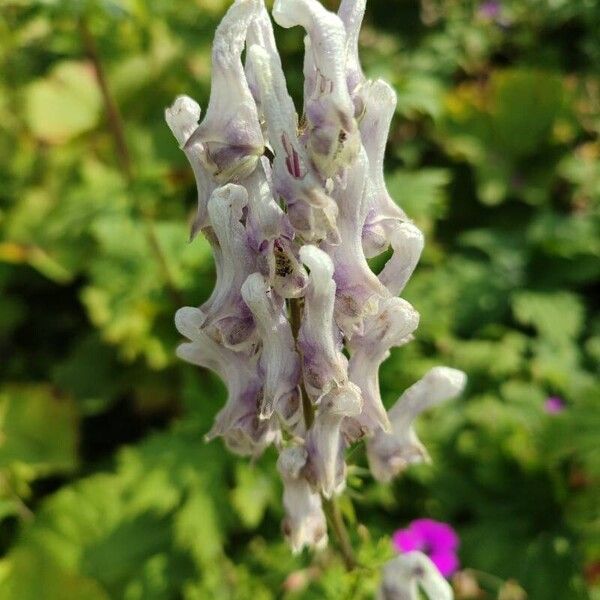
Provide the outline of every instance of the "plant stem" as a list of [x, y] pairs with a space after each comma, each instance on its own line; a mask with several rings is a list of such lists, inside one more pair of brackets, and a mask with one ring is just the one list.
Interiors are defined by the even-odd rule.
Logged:
[[358, 565], [351, 542], [337, 499], [334, 497], [330, 499], [323, 498], [323, 506], [333, 531], [347, 571], [353, 571]]
[[[290, 299], [290, 322], [294, 339], [297, 340], [302, 318], [302, 308], [301, 300], [296, 298]], [[314, 408], [306, 391], [301, 377], [300, 386], [300, 392], [302, 404], [304, 421], [307, 430], [310, 428], [314, 421]]]
[[[79, 27], [85, 51], [93, 65], [95, 76], [104, 104], [108, 122], [108, 126], [114, 141], [120, 169], [130, 188], [134, 182], [131, 155], [127, 144], [122, 116], [118, 106], [112, 95], [97, 46], [94, 38], [84, 18], [80, 18]], [[146, 230], [146, 235], [149, 246], [157, 261], [166, 284], [169, 295], [176, 306], [183, 306], [185, 302], [183, 297], [175, 282], [154, 227], [152, 218], [136, 199], [135, 204], [143, 220]]]
[[[337, 542], [338, 547], [347, 570], [350, 571], [356, 568], [358, 565], [347, 529], [336, 498], [327, 499], [322, 496], [323, 507]], [[302, 319], [302, 312], [303, 308], [301, 299], [291, 299], [289, 302], [290, 316], [290, 322], [294, 338], [297, 344], [298, 335]], [[302, 380], [300, 386], [300, 391], [302, 403], [304, 420], [307, 430], [313, 424], [315, 416], [315, 411], [305, 389]]]

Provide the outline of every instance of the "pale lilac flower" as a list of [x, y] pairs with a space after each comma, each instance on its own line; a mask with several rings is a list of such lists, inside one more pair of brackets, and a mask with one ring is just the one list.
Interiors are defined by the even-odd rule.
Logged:
[[377, 600], [420, 600], [421, 596], [420, 589], [424, 591], [430, 600], [452, 600], [453, 596], [452, 588], [440, 573], [433, 562], [424, 553], [413, 551], [398, 556], [390, 561], [383, 567], [382, 582], [378, 591]]
[[333, 389], [322, 398], [317, 410], [315, 421], [306, 434], [306, 445], [309, 455], [306, 475], [313, 486], [320, 490], [325, 497], [329, 499], [332, 495], [341, 493], [345, 486], [346, 469], [343, 452], [345, 448], [341, 436], [341, 426], [344, 419], [357, 416], [361, 412], [362, 402], [359, 388], [348, 381], [347, 383]]
[[566, 405], [563, 399], [557, 396], [551, 396], [546, 399], [544, 405], [544, 409], [546, 413], [551, 414], [558, 414], [564, 411], [566, 407]]
[[284, 486], [283, 502], [286, 514], [282, 526], [283, 532], [289, 542], [294, 553], [300, 552], [304, 546], [320, 549], [327, 545], [327, 530], [326, 521], [319, 494], [312, 489], [303, 474], [308, 455], [304, 447], [292, 446], [281, 451], [277, 464], [278, 470], [282, 478]]
[[[258, 404], [258, 417], [262, 420], [270, 419], [283, 402], [291, 402], [298, 409], [300, 404], [298, 400], [299, 391], [300, 363], [290, 325], [285, 312], [285, 305], [281, 298], [277, 298], [259, 272], [248, 276], [241, 289], [241, 293], [254, 318], [263, 349], [259, 361], [260, 373], [263, 384], [262, 395]], [[293, 415], [287, 415], [289, 419]]]
[[427, 452], [414, 431], [413, 422], [423, 411], [460, 394], [466, 383], [466, 377], [461, 371], [445, 367], [434, 367], [424, 377], [404, 392], [388, 413], [392, 429], [389, 433], [380, 428], [367, 442], [367, 454], [371, 471], [376, 479], [383, 482], [388, 482], [411, 464], [425, 462], [430, 460]]
[[[198, 190], [198, 206], [191, 237], [201, 232], [211, 244], [216, 264], [216, 285], [210, 297], [199, 307], [182, 307], [176, 314], [176, 327], [189, 340], [178, 348], [178, 357], [216, 372], [226, 385], [228, 397], [206, 438], [221, 437], [233, 452], [256, 457], [271, 443], [279, 452], [278, 469], [284, 484], [284, 532], [295, 553], [304, 547], [321, 548], [328, 540], [321, 500], [342, 493], [346, 479], [345, 453], [349, 445], [366, 436], [369, 464], [375, 477], [386, 482], [411, 463], [428, 457], [413, 428], [413, 420], [425, 409], [461, 392], [465, 375], [452, 369], [436, 368], [408, 390], [390, 411], [385, 410], [379, 391], [379, 368], [392, 349], [410, 342], [420, 317], [411, 305], [399, 297], [415, 268], [423, 248], [424, 236], [389, 195], [384, 178], [384, 152], [396, 101], [394, 90], [382, 80], [367, 80], [358, 59], [358, 38], [366, 0], [342, 0], [338, 14], [331, 13], [316, 0], [275, 0], [273, 18], [283, 27], [301, 26], [305, 31], [303, 123], [288, 92], [270, 18], [263, 0], [235, 0], [217, 29], [212, 52], [212, 90], [203, 120], [198, 102], [181, 95], [165, 112], [166, 120], [193, 169]], [[378, 275], [372, 271], [367, 261], [391, 247], [392, 255]], [[415, 564], [426, 574], [426, 564], [417, 558]]]
[[416, 551], [422, 552], [427, 555], [444, 577], [450, 577], [458, 568], [459, 564], [457, 553], [460, 540], [453, 528], [448, 524], [430, 519], [418, 519], [411, 522], [408, 528], [397, 530], [393, 536], [393, 545], [398, 552], [405, 553]]
[[[360, 140], [357, 124], [354, 118], [354, 107], [347, 86], [345, 65], [347, 52], [346, 31], [343, 23], [337, 15], [326, 10], [318, 0], [276, 0], [273, 10], [273, 17], [278, 24], [287, 28], [300, 24], [308, 33], [307, 58], [313, 64], [314, 74], [310, 79], [315, 82], [310, 90], [305, 89], [304, 107], [309, 127], [307, 142], [308, 151], [311, 159], [325, 177], [330, 177], [336, 174], [340, 167], [345, 167], [356, 155], [360, 147]], [[311, 68], [305, 64], [305, 69]]]

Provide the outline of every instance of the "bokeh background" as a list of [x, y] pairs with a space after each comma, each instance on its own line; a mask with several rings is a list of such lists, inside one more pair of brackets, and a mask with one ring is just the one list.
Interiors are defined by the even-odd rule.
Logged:
[[[404, 296], [422, 313], [416, 342], [394, 352], [382, 369], [381, 384], [387, 404], [433, 365], [447, 364], [467, 371], [470, 385], [462, 397], [419, 420], [419, 433], [433, 456], [433, 464], [412, 469], [390, 487], [376, 485], [365, 470], [364, 448], [355, 449], [344, 510], [360, 560], [371, 567], [347, 575], [336, 553], [291, 556], [280, 535], [281, 491], [271, 452], [255, 464], [229, 456], [219, 441], [205, 445], [202, 439], [225, 396], [217, 378], [175, 360], [174, 312], [181, 305], [197, 305], [209, 295], [215, 274], [206, 241], [186, 242], [196, 197], [192, 172], [163, 121], [163, 108], [183, 92], [207, 106], [212, 32], [228, 5], [228, 0], [1, 0], [0, 17], [0, 600], [356, 599], [370, 597], [382, 563], [393, 554], [389, 535], [418, 516], [449, 522], [460, 533], [462, 573], [455, 580], [457, 598], [560, 600], [600, 598], [600, 387], [600, 318], [593, 308], [600, 288], [600, 78], [600, 8], [595, 0], [369, 0], [361, 47], [366, 73], [390, 80], [399, 96], [388, 150], [387, 177], [394, 198], [427, 234], [426, 250]], [[277, 30], [291, 90], [298, 101], [301, 87], [302, 32]], [[545, 399], [557, 396], [565, 402], [561, 412], [548, 412]]]

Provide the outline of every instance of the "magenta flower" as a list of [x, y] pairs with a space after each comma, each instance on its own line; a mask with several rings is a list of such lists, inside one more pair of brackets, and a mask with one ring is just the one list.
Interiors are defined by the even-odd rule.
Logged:
[[557, 414], [562, 412], [567, 407], [563, 399], [557, 396], [552, 396], [547, 398], [544, 405], [544, 409], [546, 413], [551, 414]]
[[427, 555], [436, 566], [442, 575], [446, 577], [450, 576], [458, 569], [459, 565], [457, 550], [460, 542], [457, 534], [451, 526], [445, 523], [429, 519], [418, 519], [411, 522], [408, 528], [397, 530], [392, 537], [394, 547], [398, 552], [405, 553], [415, 551], [420, 551]]

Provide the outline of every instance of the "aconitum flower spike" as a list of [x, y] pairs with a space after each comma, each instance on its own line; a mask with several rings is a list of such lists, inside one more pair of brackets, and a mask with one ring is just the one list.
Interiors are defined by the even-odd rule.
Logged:
[[[361, 438], [366, 438], [369, 463], [374, 477], [386, 482], [411, 463], [428, 457], [412, 426], [415, 419], [424, 409], [458, 394], [464, 385], [464, 373], [440, 366], [406, 391], [390, 411], [386, 410], [379, 391], [378, 369], [392, 349], [412, 341], [420, 316], [409, 303], [398, 297], [414, 270], [424, 245], [423, 235], [390, 196], [384, 181], [384, 152], [396, 102], [394, 90], [382, 80], [367, 80], [358, 58], [358, 37], [366, 0], [342, 0], [338, 15], [328, 11], [316, 0], [275, 0], [273, 19], [283, 27], [301, 26], [305, 31], [303, 119], [299, 117], [288, 91], [270, 17], [262, 0], [235, 0], [215, 32], [211, 95], [202, 120], [199, 103], [182, 95], [165, 112], [166, 120], [193, 169], [198, 189], [198, 209], [192, 225], [192, 238], [201, 231], [212, 246], [216, 267], [216, 285], [210, 297], [199, 307], [182, 307], [174, 318], [179, 332], [188, 339], [176, 351], [182, 359], [217, 373], [227, 386], [227, 398], [206, 438], [221, 437], [231, 451], [256, 458], [271, 444], [279, 451], [278, 469], [284, 484], [284, 533], [295, 553], [305, 546], [320, 549], [328, 540], [321, 500], [341, 494], [346, 484], [346, 449]], [[372, 271], [367, 261], [391, 247], [393, 253], [379, 274]]]

